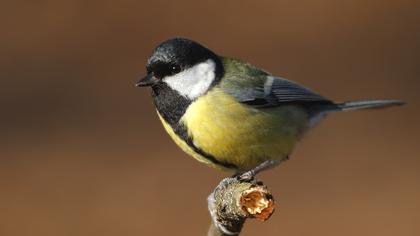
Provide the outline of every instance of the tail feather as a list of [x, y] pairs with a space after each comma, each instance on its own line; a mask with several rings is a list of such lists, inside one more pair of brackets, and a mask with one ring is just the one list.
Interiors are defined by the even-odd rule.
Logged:
[[341, 103], [336, 104], [335, 111], [347, 111], [359, 109], [374, 108], [383, 108], [391, 106], [403, 105], [406, 104], [402, 101], [398, 100], [362, 100], [358, 101], [352, 101]]
[[360, 109], [385, 108], [391, 106], [404, 105], [405, 102], [398, 100], [360, 100], [358, 101], [352, 101], [341, 103], [333, 103], [316, 108], [315, 112], [310, 117], [308, 126], [311, 127], [318, 123], [326, 114], [331, 112], [348, 111]]

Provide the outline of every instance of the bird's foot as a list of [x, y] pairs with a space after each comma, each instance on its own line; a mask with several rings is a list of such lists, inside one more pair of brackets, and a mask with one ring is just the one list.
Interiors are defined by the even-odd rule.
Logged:
[[249, 181], [253, 180], [256, 175], [261, 172], [272, 168], [276, 166], [281, 162], [277, 160], [268, 160], [263, 162], [254, 168], [250, 170], [243, 172], [235, 174], [233, 177], [237, 178], [238, 180], [245, 181]]
[[253, 180], [256, 174], [253, 169], [248, 171], [242, 172], [243, 173], [235, 174], [234, 176], [237, 180], [242, 181], [248, 182]]

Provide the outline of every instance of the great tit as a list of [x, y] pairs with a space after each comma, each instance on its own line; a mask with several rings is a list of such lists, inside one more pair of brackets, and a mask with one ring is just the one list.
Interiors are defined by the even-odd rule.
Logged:
[[154, 49], [146, 64], [147, 75], [135, 85], [140, 86], [150, 86], [158, 115], [165, 129], [179, 147], [199, 161], [216, 168], [242, 173], [250, 170], [254, 174], [262, 170], [275, 166], [288, 158], [295, 145], [305, 132], [329, 113], [368, 108], [377, 108], [404, 104], [397, 100], [366, 100], [337, 103], [295, 82], [271, 74], [252, 65], [239, 60], [217, 55], [209, 49], [192, 40], [181, 38], [175, 38], [163, 42]]

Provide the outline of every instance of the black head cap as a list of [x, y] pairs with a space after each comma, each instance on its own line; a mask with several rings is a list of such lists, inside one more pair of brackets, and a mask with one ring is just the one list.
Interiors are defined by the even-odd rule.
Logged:
[[216, 63], [216, 77], [223, 75], [223, 68], [219, 57], [209, 49], [191, 40], [183, 38], [174, 38], [166, 41], [157, 46], [153, 51], [148, 61], [146, 66], [148, 73], [153, 72], [157, 78], [161, 79], [165, 76], [175, 74], [179, 72], [195, 65], [198, 63], [211, 59]]

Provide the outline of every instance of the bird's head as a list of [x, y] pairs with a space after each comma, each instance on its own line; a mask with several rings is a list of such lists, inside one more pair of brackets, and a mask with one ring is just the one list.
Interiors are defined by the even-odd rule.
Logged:
[[220, 57], [207, 48], [193, 41], [182, 38], [175, 38], [166, 41], [157, 46], [153, 51], [146, 64], [147, 74], [144, 78], [139, 81], [136, 85], [141, 87], [146, 86], [157, 87], [164, 84], [176, 91], [181, 95], [193, 100], [206, 93], [209, 89], [217, 83], [223, 75], [223, 66], [221, 62]]

